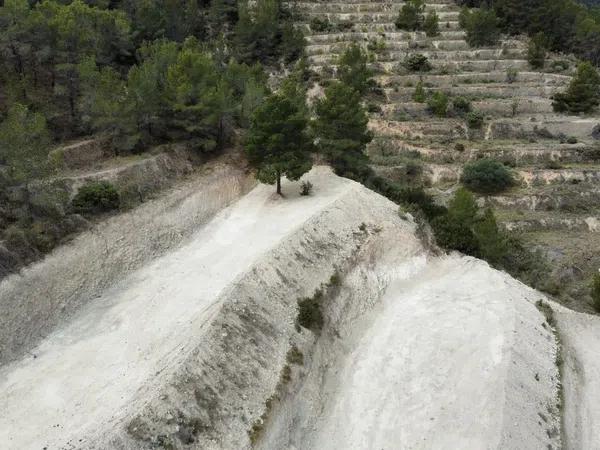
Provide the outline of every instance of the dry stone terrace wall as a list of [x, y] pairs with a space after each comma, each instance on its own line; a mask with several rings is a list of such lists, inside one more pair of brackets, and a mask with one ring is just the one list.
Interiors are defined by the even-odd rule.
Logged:
[[[320, 79], [335, 77], [337, 59], [350, 43], [358, 43], [370, 53], [370, 66], [384, 95], [365, 100], [372, 105], [370, 127], [376, 136], [368, 150], [378, 173], [397, 180], [406, 179], [406, 166], [422, 166], [420, 179], [410, 178], [411, 182], [419, 182], [444, 195], [439, 199], [444, 202], [458, 184], [462, 164], [478, 158], [489, 157], [503, 161], [513, 168], [521, 183], [512, 191], [485, 201], [495, 208], [500, 219], [534, 211], [547, 211], [550, 217], [531, 226], [523, 222], [505, 221], [506, 228], [529, 233], [534, 246], [549, 254], [565, 254], [571, 252], [542, 237], [540, 233], [578, 232], [582, 236], [599, 232], [598, 228], [584, 226], [599, 201], [597, 186], [600, 169], [600, 116], [580, 117], [555, 114], [552, 108], [552, 96], [567, 86], [576, 67], [576, 61], [568, 55], [549, 55], [544, 70], [535, 70], [527, 63], [527, 38], [504, 38], [494, 47], [470, 48], [458, 23], [460, 9], [453, 0], [426, 1], [426, 11], [436, 11], [440, 20], [440, 35], [428, 38], [423, 31], [411, 32], [396, 29], [394, 22], [404, 2], [352, 0], [348, 2], [304, 1], [294, 3], [299, 26], [306, 32], [308, 60]], [[485, 119], [481, 130], [470, 130], [462, 117], [450, 110], [447, 118], [433, 117], [425, 103], [417, 103], [412, 99], [418, 81], [423, 81], [426, 92], [443, 91], [451, 97], [461, 96], [469, 100], [473, 109], [482, 113]], [[412, 54], [423, 54], [429, 58], [433, 70], [422, 74], [408, 72], [403, 65], [404, 58]], [[311, 30], [310, 25], [313, 18], [330, 20], [329, 32]], [[567, 221], [560, 218], [566, 211], [576, 216]], [[457, 151], [456, 143], [464, 145], [464, 150]], [[581, 275], [576, 282], [582, 282], [588, 275]], [[567, 238], [560, 245], [569, 246]]]

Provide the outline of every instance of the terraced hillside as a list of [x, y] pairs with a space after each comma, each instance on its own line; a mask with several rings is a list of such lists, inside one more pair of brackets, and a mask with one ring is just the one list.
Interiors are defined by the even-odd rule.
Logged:
[[[580, 117], [554, 114], [550, 97], [568, 84], [576, 66], [575, 59], [564, 55], [550, 55], [543, 72], [531, 69], [527, 60], [527, 39], [504, 38], [496, 47], [470, 48], [459, 25], [459, 7], [451, 0], [427, 1], [426, 11], [435, 10], [439, 18], [440, 32], [437, 37], [427, 37], [424, 32], [406, 32], [397, 30], [394, 23], [403, 2], [351, 0], [346, 2], [296, 2], [300, 24], [307, 34], [307, 53], [312, 69], [321, 74], [320, 81], [335, 76], [336, 59], [350, 43], [357, 42], [369, 51], [371, 64], [383, 95], [369, 100], [370, 126], [376, 135], [368, 150], [376, 171], [392, 179], [424, 184], [443, 202], [457, 187], [464, 163], [482, 157], [491, 157], [509, 165], [519, 179], [519, 185], [504, 194], [479, 199], [482, 203], [493, 206], [504, 227], [520, 234], [532, 248], [539, 249], [548, 257], [555, 272], [555, 292], [567, 305], [587, 311], [587, 287], [591, 275], [600, 265], [600, 186], [600, 152], [597, 140], [600, 136], [600, 117]], [[472, 109], [483, 114], [485, 123], [478, 129], [469, 129], [464, 119], [450, 109], [447, 117], [434, 117], [426, 104], [413, 101], [415, 88], [420, 79], [428, 92], [446, 92], [451, 98], [462, 97], [470, 100]], [[425, 54], [433, 68], [427, 73], [410, 73], [402, 62], [411, 54]], [[329, 22], [326, 31], [316, 31], [315, 19]]]

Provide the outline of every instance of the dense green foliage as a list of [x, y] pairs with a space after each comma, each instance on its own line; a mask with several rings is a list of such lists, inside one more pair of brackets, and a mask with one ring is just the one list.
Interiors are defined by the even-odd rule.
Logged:
[[368, 59], [368, 55], [358, 44], [351, 44], [339, 58], [337, 76], [340, 81], [356, 90], [360, 95], [364, 95], [371, 86], [371, 79], [374, 73], [367, 67]]
[[567, 89], [564, 93], [558, 93], [553, 98], [553, 109], [558, 112], [579, 113], [589, 113], [595, 110], [600, 104], [600, 75], [597, 70], [588, 62], [579, 64], [576, 75], [572, 79]]
[[21, 182], [26, 182], [45, 173], [48, 168], [48, 154], [50, 138], [43, 115], [29, 111], [25, 105], [14, 103], [8, 112], [6, 120], [0, 124], [0, 165], [6, 165], [6, 173], [0, 172], [0, 187], [4, 184], [15, 184]]
[[491, 6], [499, 19], [499, 26], [505, 32], [516, 35], [526, 33], [533, 37], [540, 32], [544, 35], [549, 49], [554, 51], [571, 52], [598, 65], [600, 64], [600, 15], [596, 10], [592, 10], [575, 0], [530, 0], [526, 1], [518, 0], [463, 0], [459, 2], [472, 7]]
[[446, 117], [448, 112], [449, 103], [450, 101], [448, 96], [445, 92], [437, 91], [430, 95], [427, 101], [427, 105], [430, 112], [437, 117]]
[[285, 8], [280, 0], [258, 0], [253, 11], [247, 4], [239, 2], [239, 20], [236, 25], [235, 32], [235, 43], [239, 60], [249, 64], [258, 61], [267, 64], [272, 64], [282, 58], [287, 62], [294, 61], [300, 57], [304, 46], [304, 39], [301, 33], [293, 27], [290, 12]]
[[318, 146], [320, 151], [332, 165], [338, 174], [352, 178], [356, 178], [359, 171], [366, 167], [368, 159], [365, 153], [366, 144], [371, 141], [372, 136], [367, 127], [368, 119], [366, 111], [362, 105], [360, 93], [351, 87], [341, 82], [335, 82], [326, 88], [324, 98], [316, 102], [315, 107], [316, 118], [313, 123], [313, 130], [318, 139]]
[[470, 112], [472, 108], [471, 103], [469, 99], [461, 96], [452, 99], [452, 107], [455, 113], [459, 115], [464, 115]]
[[312, 298], [305, 298], [298, 301], [298, 312], [297, 321], [298, 325], [318, 333], [322, 328], [324, 323], [324, 319], [321, 307], [321, 303], [323, 299], [323, 293], [321, 290], [317, 290], [315, 294]]
[[119, 193], [113, 185], [105, 181], [101, 181], [82, 186], [78, 191], [72, 202], [73, 209], [78, 212], [83, 213], [96, 213], [109, 211], [118, 208], [120, 204], [120, 200]]
[[461, 182], [469, 189], [475, 192], [485, 194], [492, 194], [501, 192], [514, 185], [514, 180], [510, 171], [505, 165], [495, 160], [487, 158], [483, 158], [469, 163], [464, 166], [461, 178]]
[[423, 29], [425, 21], [424, 15], [425, 7], [425, 0], [408, 0], [402, 7], [396, 20], [395, 24], [398, 29], [409, 31], [417, 31]]
[[417, 102], [418, 103], [424, 103], [427, 99], [423, 81], [421, 80], [418, 82], [412, 97], [413, 101]]
[[547, 44], [546, 39], [543, 33], [538, 33], [530, 39], [528, 46], [527, 58], [530, 65], [533, 69], [542, 69], [545, 65], [546, 56], [547, 50]]
[[434, 37], [440, 35], [439, 24], [439, 17], [435, 11], [431, 11], [426, 15], [423, 25], [423, 29], [428, 37]]
[[483, 114], [478, 111], [469, 111], [466, 115], [465, 117], [467, 125], [470, 129], [481, 129], [483, 125], [484, 121], [484, 117]]
[[305, 109], [289, 98], [279, 94], [273, 94], [266, 99], [263, 104], [258, 107], [253, 116], [246, 140], [246, 150], [250, 164], [257, 168], [257, 177], [262, 183], [277, 184], [277, 193], [281, 194], [281, 187], [280, 180], [283, 175], [292, 180], [297, 180], [312, 168], [312, 143], [307, 133], [308, 117]]
[[539, 255], [532, 253], [525, 249], [519, 239], [508, 235], [498, 227], [497, 222], [492, 210], [488, 208], [482, 211], [477, 205], [474, 196], [462, 187], [457, 192], [449, 204], [446, 212], [438, 215], [431, 222], [438, 244], [444, 248], [451, 250], [455, 250], [484, 259], [496, 268], [505, 270], [512, 275], [533, 286], [541, 289], [548, 288], [548, 271]]
[[414, 72], [428, 72], [432, 70], [432, 66], [428, 59], [425, 55], [419, 54], [411, 54], [405, 58], [403, 64], [409, 71]]
[[96, 132], [105, 132], [113, 136], [117, 150], [140, 150], [165, 139], [192, 139], [204, 150], [218, 148], [227, 142], [232, 126], [247, 126], [252, 110], [266, 94], [266, 78], [256, 63], [274, 65], [293, 62], [303, 54], [304, 38], [292, 25], [291, 13], [280, 0], [261, 0], [251, 3], [222, 0], [143, 1], [121, 0], [96, 2], [45, 0], [41, 2], [22, 0], [6, 0], [0, 10], [0, 120], [6, 119], [9, 110], [17, 103], [44, 117], [52, 138], [59, 140]]
[[474, 255], [478, 253], [478, 244], [473, 229], [473, 227], [478, 209], [473, 195], [465, 189], [459, 189], [450, 203], [446, 213], [435, 218], [432, 222], [438, 244], [445, 248], [460, 251], [466, 254]]
[[491, 46], [496, 45], [500, 37], [499, 21], [494, 10], [486, 8], [475, 10], [470, 10], [465, 8], [461, 12], [460, 23], [466, 32], [466, 39], [470, 46], [475, 47]]
[[234, 125], [246, 125], [253, 110], [267, 93], [265, 75], [259, 66], [249, 66], [232, 61], [226, 65], [218, 65], [213, 55], [202, 47], [196, 39], [192, 37], [180, 45], [171, 41], [159, 40], [143, 45], [139, 51], [141, 61], [130, 69], [126, 80], [120, 80], [114, 71], [109, 68], [100, 69], [90, 59], [79, 65], [84, 93], [80, 107], [84, 121], [88, 121], [92, 130], [109, 133], [113, 136], [114, 146], [119, 150], [129, 150], [143, 148], [154, 143], [170, 140], [188, 140], [201, 150], [208, 151], [223, 147], [230, 139]]

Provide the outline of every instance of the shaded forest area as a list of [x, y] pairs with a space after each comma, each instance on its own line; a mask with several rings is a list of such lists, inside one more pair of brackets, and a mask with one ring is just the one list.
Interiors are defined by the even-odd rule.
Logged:
[[492, 9], [498, 17], [500, 26], [503, 31], [510, 34], [517, 34], [526, 33], [532, 36], [539, 34], [543, 35], [549, 48], [554, 51], [572, 53], [597, 65], [600, 65], [600, 10], [593, 8], [591, 9], [573, 0], [458, 0], [459, 4], [469, 7], [482, 7]]
[[245, 124], [253, 106], [266, 94], [266, 77], [261, 65], [275, 66], [281, 62], [291, 62], [300, 56], [304, 44], [302, 35], [293, 28], [289, 11], [278, 0], [261, 0], [251, 12], [245, 3], [222, 0], [207, 2], [193, 0], [135, 1], [84, 1], [63, 2], [48, 0], [31, 4], [26, 0], [6, 0], [0, 11], [0, 117], [5, 119], [24, 114], [23, 107], [40, 128], [46, 122], [50, 140], [65, 140], [100, 131], [110, 133], [117, 150], [138, 150], [160, 141], [183, 138], [195, 139], [203, 149], [208, 150], [224, 145], [233, 126]]

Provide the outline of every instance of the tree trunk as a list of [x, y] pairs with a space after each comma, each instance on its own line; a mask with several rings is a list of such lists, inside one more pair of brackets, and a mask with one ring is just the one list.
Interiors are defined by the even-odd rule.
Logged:
[[277, 172], [276, 191], [280, 196], [282, 196], [281, 185], [281, 176], [280, 172]]

